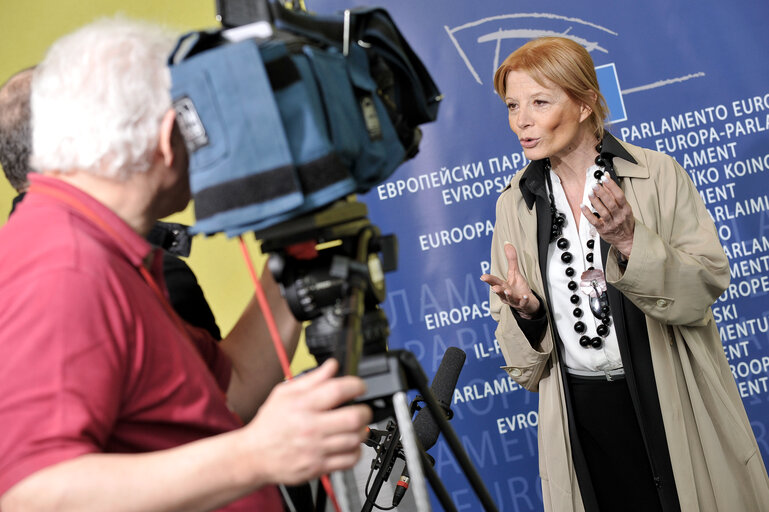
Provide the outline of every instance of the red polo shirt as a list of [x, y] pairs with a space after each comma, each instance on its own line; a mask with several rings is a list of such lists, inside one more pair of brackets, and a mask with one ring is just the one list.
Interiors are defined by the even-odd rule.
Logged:
[[[238, 428], [242, 423], [227, 407], [224, 392], [229, 382], [230, 362], [204, 330], [192, 330], [192, 336], [184, 336], [138, 270], [152, 247], [109, 209], [85, 193], [57, 179], [32, 174], [31, 184], [49, 187], [73, 197], [99, 216], [122, 240], [116, 240], [79, 211], [58, 198], [31, 190], [0, 233], [0, 432], [0, 495], [25, 477], [45, 467], [89, 452], [138, 453], [166, 449]], [[233, 511], [284, 510], [276, 488], [270, 486], [222, 510]], [[165, 289], [157, 264], [153, 273], [161, 288]]]

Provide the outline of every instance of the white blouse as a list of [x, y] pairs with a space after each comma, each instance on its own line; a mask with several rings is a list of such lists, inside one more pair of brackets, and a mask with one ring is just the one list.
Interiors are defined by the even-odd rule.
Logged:
[[[558, 176], [551, 169], [550, 174], [556, 208], [567, 217], [561, 233], [569, 242], [569, 246], [566, 250], [574, 257], [568, 265], [561, 260], [562, 250], [553, 242], [548, 246], [547, 265], [548, 288], [551, 300], [551, 313], [557, 330], [564, 345], [564, 363], [566, 367], [580, 370], [603, 371], [621, 368], [622, 364], [613, 321], [609, 324], [609, 332], [600, 348], [583, 347], [578, 343], [581, 336], [586, 335], [592, 338], [599, 337], [595, 329], [601, 324], [601, 320], [593, 315], [589, 306], [589, 297], [578, 288], [574, 293], [568, 287], [569, 281], [574, 280], [579, 286], [581, 274], [591, 265], [600, 270], [604, 268], [600, 246], [600, 240], [595, 229], [580, 212], [578, 227], [574, 221], [573, 214]], [[582, 203], [590, 206], [588, 194], [597, 181], [592, 174], [601, 167], [594, 165], [586, 170], [587, 176]], [[591, 238], [595, 240], [592, 251], [594, 260], [592, 264], [587, 262], [586, 255], [591, 252], [586, 244]], [[577, 321], [582, 321], [588, 329], [582, 334], [575, 332], [574, 326]], [[575, 292], [580, 298], [580, 302], [574, 306], [569, 299]], [[574, 277], [568, 277], [565, 272], [569, 265], [576, 271]], [[572, 314], [575, 307], [579, 307], [583, 313], [579, 319]]]

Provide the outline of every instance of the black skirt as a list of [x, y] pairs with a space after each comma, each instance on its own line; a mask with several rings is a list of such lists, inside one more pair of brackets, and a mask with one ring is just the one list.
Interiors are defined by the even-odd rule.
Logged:
[[608, 381], [604, 379], [591, 379], [568, 375], [568, 379], [572, 403], [571, 416], [585, 461], [600, 512], [623, 511], [655, 512], [663, 510], [643, 439], [625, 378]]

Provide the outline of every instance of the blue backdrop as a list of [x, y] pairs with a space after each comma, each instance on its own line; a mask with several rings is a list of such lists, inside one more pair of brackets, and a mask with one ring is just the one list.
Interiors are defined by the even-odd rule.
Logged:
[[[718, 227], [721, 239], [731, 263], [732, 284], [713, 307], [725, 348], [765, 460], [769, 455], [768, 410], [769, 324], [769, 186], [769, 66], [764, 52], [769, 48], [769, 4], [752, 0], [655, 0], [631, 2], [544, 0], [533, 5], [507, 1], [407, 0], [384, 2], [328, 0], [309, 3], [308, 7], [327, 14], [357, 5], [384, 5], [445, 94], [437, 122], [425, 126], [420, 155], [400, 167], [390, 179], [364, 196], [372, 220], [385, 233], [396, 233], [400, 243], [399, 270], [387, 275], [388, 296], [383, 306], [391, 323], [390, 347], [413, 350], [431, 378], [447, 346], [461, 347], [468, 355], [454, 398], [452, 424], [502, 512], [542, 510], [537, 464], [537, 396], [518, 387], [498, 368], [504, 363], [494, 339], [495, 324], [487, 312], [488, 289], [478, 278], [487, 269], [496, 198], [508, 180], [526, 164], [520, 146], [508, 127], [505, 105], [493, 92], [492, 78], [499, 61], [530, 38], [544, 35], [564, 35], [584, 44], [592, 55], [612, 110], [611, 133], [628, 142], [672, 154], [690, 173]], [[482, 510], [443, 440], [431, 450], [437, 469], [459, 510]]]

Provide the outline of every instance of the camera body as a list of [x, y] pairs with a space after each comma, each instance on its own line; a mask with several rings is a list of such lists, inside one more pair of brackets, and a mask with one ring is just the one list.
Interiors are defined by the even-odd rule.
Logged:
[[[377, 8], [351, 9], [337, 16], [323, 17], [285, 8], [279, 2], [262, 1], [258, 3], [220, 3], [224, 28], [183, 35], [171, 57], [172, 97], [190, 154], [190, 183], [195, 205], [196, 223], [191, 232], [210, 234], [224, 232], [230, 236], [264, 229], [317, 210], [352, 193], [364, 193], [389, 177], [404, 160], [416, 155], [422, 135], [418, 125], [435, 120], [441, 96], [423, 64], [409, 46], [385, 10]], [[269, 12], [269, 19], [254, 19]], [[247, 21], [244, 25], [228, 26]]]
[[[340, 361], [343, 373], [355, 373], [362, 355], [386, 352], [389, 327], [379, 304], [385, 297], [383, 273], [396, 268], [397, 244], [394, 235], [383, 236], [367, 219], [365, 205], [349, 198], [351, 194], [364, 193], [388, 178], [403, 161], [417, 154], [421, 137], [419, 125], [436, 119], [441, 96], [428, 72], [383, 8], [358, 8], [323, 17], [284, 7], [280, 2], [264, 0], [219, 0], [217, 7], [222, 28], [183, 35], [169, 59], [172, 79], [171, 93], [180, 128], [190, 153], [190, 184], [197, 219], [191, 233], [240, 235], [251, 230], [262, 242], [262, 251], [270, 253], [270, 267], [297, 319], [312, 322], [306, 329], [307, 346], [319, 362], [332, 355]], [[312, 245], [311, 256], [296, 257], [296, 245]]]

